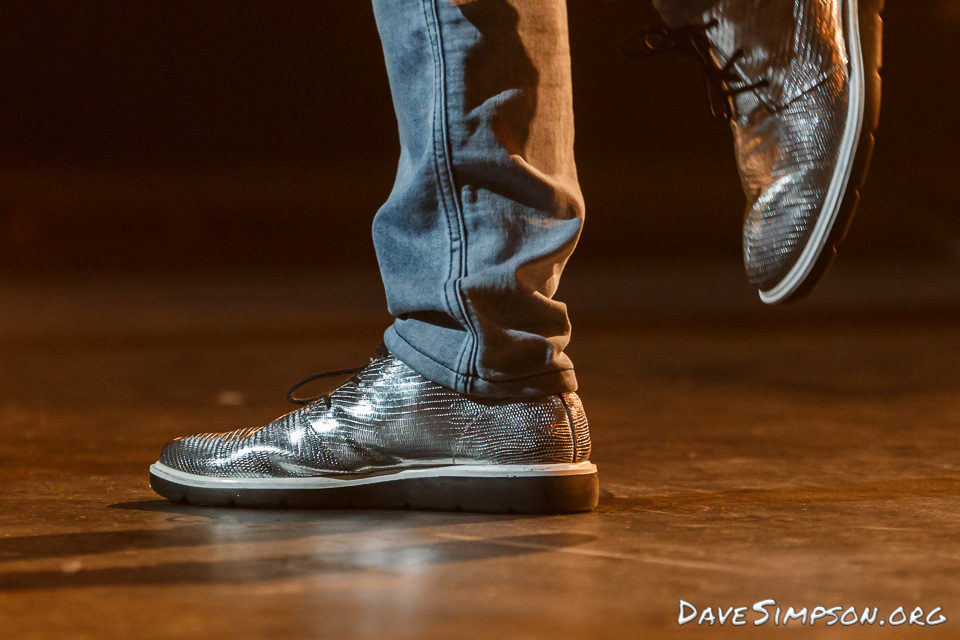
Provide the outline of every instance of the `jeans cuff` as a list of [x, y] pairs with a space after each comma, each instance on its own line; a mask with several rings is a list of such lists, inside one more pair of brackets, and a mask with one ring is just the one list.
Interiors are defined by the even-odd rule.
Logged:
[[499, 380], [490, 380], [457, 372], [409, 343], [398, 332], [392, 324], [384, 333], [384, 343], [391, 353], [421, 376], [463, 394], [480, 397], [495, 398], [516, 398], [535, 397], [576, 391], [578, 387], [574, 369], [549, 371], [536, 375], [513, 379]]

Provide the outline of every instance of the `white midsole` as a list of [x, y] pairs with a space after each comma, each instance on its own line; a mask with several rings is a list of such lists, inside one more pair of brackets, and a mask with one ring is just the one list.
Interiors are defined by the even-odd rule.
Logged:
[[849, 84], [850, 88], [848, 106], [847, 120], [838, 155], [838, 166], [831, 181], [823, 207], [808, 241], [797, 261], [781, 282], [771, 289], [758, 292], [763, 303], [775, 304], [790, 295], [803, 283], [814, 267], [836, 221], [849, 181], [863, 127], [865, 94], [864, 65], [860, 37], [858, 0], [843, 0], [848, 12], [845, 26], [847, 52], [850, 63]]
[[465, 478], [516, 478], [581, 475], [596, 474], [597, 466], [589, 462], [564, 464], [514, 465], [452, 465], [401, 469], [393, 471], [372, 473], [364, 476], [353, 475], [344, 477], [327, 476], [284, 478], [251, 478], [206, 476], [179, 471], [157, 461], [149, 468], [152, 475], [177, 484], [198, 488], [221, 489], [321, 489], [354, 486], [420, 478], [458, 477]]

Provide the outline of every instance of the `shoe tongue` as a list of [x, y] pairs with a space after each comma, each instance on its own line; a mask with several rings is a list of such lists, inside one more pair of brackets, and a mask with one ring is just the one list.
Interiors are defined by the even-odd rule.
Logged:
[[[747, 84], [765, 80], [769, 85], [761, 90], [763, 101], [776, 106], [783, 106], [845, 66], [847, 62], [840, 20], [838, 3], [834, 0], [656, 0], [655, 4], [669, 27], [684, 24], [705, 24], [716, 20], [716, 25], [706, 32], [716, 62], [722, 67], [738, 50], [744, 51], [735, 69]], [[760, 104], [755, 94], [749, 92], [734, 97], [734, 110], [741, 114], [749, 113]]]

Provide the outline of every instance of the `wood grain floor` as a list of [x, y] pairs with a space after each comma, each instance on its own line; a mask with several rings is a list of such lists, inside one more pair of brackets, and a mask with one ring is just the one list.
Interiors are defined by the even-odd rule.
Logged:
[[[190, 274], [0, 279], [0, 627], [4, 638], [491, 638], [662, 638], [697, 631], [677, 625], [678, 601], [724, 608], [773, 599], [783, 606], [941, 607], [949, 622], [936, 627], [900, 629], [896, 637], [954, 638], [960, 619], [960, 307], [953, 276], [843, 270], [808, 306], [763, 310], [736, 273], [706, 269], [701, 272], [592, 271], [584, 268], [563, 285], [576, 324], [572, 350], [594, 436], [594, 459], [601, 471], [602, 499], [596, 513], [553, 517], [496, 516], [455, 513], [218, 510], [171, 505], [149, 491], [146, 469], [165, 440], [179, 434], [259, 423], [287, 410], [282, 398], [288, 383], [313, 370], [361, 363], [375, 348], [386, 319], [375, 273]], [[885, 632], [877, 627], [828, 628], [821, 622], [811, 628], [790, 624], [787, 637], [873, 638]], [[727, 626], [706, 635], [769, 637], [779, 628]]]

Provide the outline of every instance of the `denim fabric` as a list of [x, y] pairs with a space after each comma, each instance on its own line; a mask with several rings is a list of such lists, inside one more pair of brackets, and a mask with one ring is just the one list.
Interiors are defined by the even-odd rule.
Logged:
[[562, 269], [574, 249], [581, 230], [584, 212], [574, 161], [570, 65], [565, 3], [561, 0], [374, 0], [374, 9], [382, 42], [399, 128], [401, 152], [394, 188], [373, 222], [374, 242], [393, 323], [384, 336], [387, 347], [400, 359], [426, 378], [470, 395], [495, 397], [531, 396], [576, 390], [572, 362], [563, 351], [569, 342], [570, 326], [565, 305], [553, 299]]

